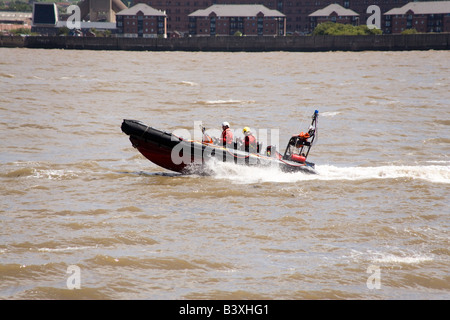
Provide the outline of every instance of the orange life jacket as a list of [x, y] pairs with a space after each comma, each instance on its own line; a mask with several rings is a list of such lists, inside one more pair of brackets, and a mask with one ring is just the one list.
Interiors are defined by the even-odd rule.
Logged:
[[305, 140], [309, 138], [310, 137], [309, 133], [307, 133], [301, 132], [298, 136], [301, 138], [305, 139]]
[[203, 134], [203, 138], [202, 141], [203, 143], [212, 144], [213, 142], [212, 138], [208, 135], [207, 134]]
[[244, 141], [245, 145], [245, 149], [246, 151], [255, 152], [257, 151], [256, 138], [251, 134], [247, 136], [246, 135]]
[[220, 141], [224, 146], [227, 145], [231, 145], [233, 142], [233, 134], [230, 128], [226, 128], [222, 133], [222, 136], [220, 140]]

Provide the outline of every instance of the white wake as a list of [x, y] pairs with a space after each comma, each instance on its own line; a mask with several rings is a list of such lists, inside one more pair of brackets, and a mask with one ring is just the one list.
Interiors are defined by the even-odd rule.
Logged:
[[301, 181], [308, 181], [321, 180], [328, 181], [349, 180], [353, 181], [375, 179], [419, 179], [434, 183], [450, 184], [450, 166], [440, 165], [419, 165], [415, 166], [409, 165], [391, 165], [368, 167], [341, 167], [330, 165], [316, 165], [316, 170], [318, 174], [307, 174], [299, 172], [293, 173], [282, 172], [278, 167], [251, 167], [229, 163], [213, 162], [208, 167], [216, 179], [228, 179], [235, 183], [262, 183], [266, 182], [293, 183]]

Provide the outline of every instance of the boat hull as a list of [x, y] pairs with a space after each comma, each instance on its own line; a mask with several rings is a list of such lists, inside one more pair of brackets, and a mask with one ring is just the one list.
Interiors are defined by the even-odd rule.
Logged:
[[147, 126], [139, 121], [133, 120], [124, 120], [121, 127], [122, 131], [129, 136], [132, 145], [145, 157], [152, 162], [159, 166], [172, 171], [183, 173], [197, 173], [206, 172], [206, 168], [205, 163], [213, 159], [217, 161], [230, 162], [241, 165], [258, 166], [278, 166], [282, 171], [289, 172], [302, 172], [310, 174], [316, 173], [314, 169], [314, 164], [308, 162], [300, 163], [248, 152], [223, 147], [191, 140], [185, 140], [172, 134]]

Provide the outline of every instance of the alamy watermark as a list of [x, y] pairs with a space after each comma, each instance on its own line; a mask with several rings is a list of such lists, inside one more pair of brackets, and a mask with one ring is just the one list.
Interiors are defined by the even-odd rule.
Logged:
[[70, 15], [67, 20], [67, 28], [72, 29], [80, 29], [81, 27], [81, 11], [79, 6], [77, 5], [71, 5], [67, 7], [67, 14], [71, 14]]
[[376, 289], [380, 289], [381, 287], [381, 270], [379, 266], [375, 265], [370, 265], [367, 269], [367, 273], [371, 275], [367, 278], [366, 284], [367, 288], [371, 290]]
[[381, 10], [379, 6], [375, 5], [371, 5], [367, 8], [366, 13], [372, 13], [372, 15], [367, 19], [366, 24], [369, 29], [381, 29]]
[[81, 268], [76, 265], [69, 265], [67, 269], [66, 273], [71, 275], [67, 278], [66, 284], [68, 289], [72, 290], [75, 289], [80, 289], [81, 287]]
[[[234, 129], [230, 128], [233, 134], [233, 141], [230, 150], [226, 148], [220, 149], [216, 148], [223, 145], [219, 138], [222, 136], [222, 131], [218, 129], [212, 129], [203, 132], [202, 121], [194, 121], [193, 136], [188, 129], [179, 129], [172, 132], [171, 140], [177, 143], [180, 138], [185, 141], [205, 142], [205, 138], [209, 139], [214, 138], [212, 144], [206, 143], [201, 147], [193, 148], [190, 143], [179, 143], [174, 146], [171, 152], [171, 159], [173, 163], [177, 165], [184, 164], [200, 164], [206, 159], [221, 152], [226, 162], [232, 162], [246, 164], [255, 164], [259, 160], [255, 157], [245, 156], [237, 156], [234, 151], [233, 145], [238, 141], [243, 145], [240, 150], [244, 151], [243, 140], [244, 136], [241, 129]], [[251, 131], [255, 137], [258, 144], [264, 148], [270, 145], [279, 146], [279, 129], [260, 129]], [[261, 154], [264, 150], [259, 150]]]

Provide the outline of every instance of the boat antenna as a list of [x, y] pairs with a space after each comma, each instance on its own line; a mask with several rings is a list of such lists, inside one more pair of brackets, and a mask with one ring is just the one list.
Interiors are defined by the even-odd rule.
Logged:
[[318, 121], [319, 111], [317, 110], [316, 109], [312, 117], [312, 121], [308, 132], [309, 136], [310, 134], [311, 140], [306, 153], [305, 157], [306, 159], [308, 155], [311, 148], [311, 147], [316, 140], [317, 142], [318, 136]]

